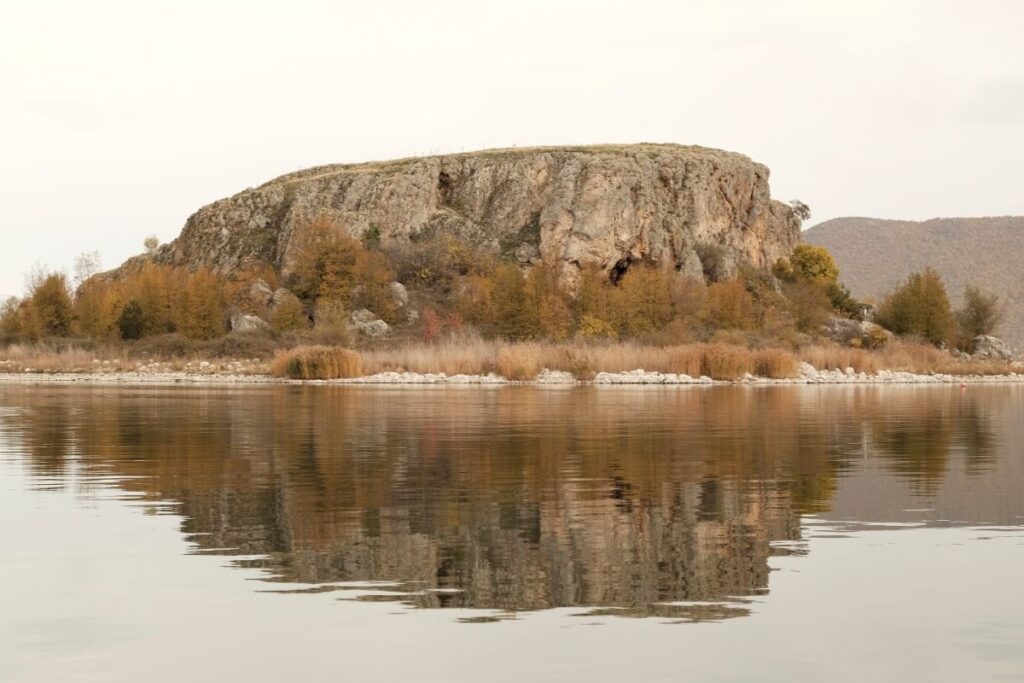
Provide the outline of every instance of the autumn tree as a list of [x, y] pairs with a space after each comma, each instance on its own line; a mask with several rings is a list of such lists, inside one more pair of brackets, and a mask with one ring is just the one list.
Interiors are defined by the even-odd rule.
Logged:
[[313, 301], [323, 298], [338, 299], [348, 302], [351, 296], [351, 291], [356, 282], [357, 263], [361, 249], [359, 241], [343, 233], [340, 227], [329, 216], [322, 214], [298, 229], [295, 239], [297, 246], [289, 284], [291, 289], [302, 298]]
[[807, 244], [800, 244], [793, 251], [789, 258], [789, 263], [792, 269], [793, 274], [798, 278], [826, 286], [837, 282], [840, 270], [830, 252], [824, 247]]
[[125, 300], [135, 299], [142, 311], [144, 335], [164, 334], [175, 331], [177, 320], [191, 314], [186, 311], [192, 302], [183, 302], [177, 311], [179, 294], [183, 292], [182, 274], [169, 267], [147, 262], [142, 267], [140, 271], [125, 278], [121, 284]]
[[557, 341], [563, 341], [571, 335], [574, 322], [573, 315], [565, 290], [561, 287], [557, 270], [542, 263], [532, 267], [527, 276], [526, 289], [527, 305], [536, 309], [537, 332], [540, 336]]
[[615, 329], [611, 321], [613, 288], [606, 273], [598, 266], [592, 263], [581, 266], [575, 302], [576, 316], [581, 322], [585, 319], [591, 321], [589, 326], [597, 330], [602, 329], [606, 326]]
[[9, 297], [0, 308], [0, 344], [10, 344], [18, 341], [23, 337], [22, 302], [15, 297]]
[[[806, 244], [801, 244], [796, 247], [788, 259], [780, 259], [773, 268], [773, 274], [785, 283], [806, 283], [821, 289], [827, 297], [834, 311], [849, 317], [855, 316], [860, 311], [860, 305], [851, 295], [849, 291], [839, 280], [839, 268], [830, 252], [825, 247]], [[796, 293], [805, 305], [812, 297], [803, 287], [804, 291]]]
[[832, 310], [831, 302], [826, 290], [817, 284], [803, 280], [797, 280], [792, 282], [785, 282], [781, 285], [786, 302], [786, 307], [794, 325], [798, 331], [806, 333], [818, 332], [827, 321]]
[[33, 338], [56, 336], [67, 336], [70, 332], [73, 319], [73, 309], [65, 275], [58, 273], [51, 273], [32, 283], [33, 287], [30, 293], [28, 307], [28, 328]]
[[707, 286], [703, 280], [693, 277], [678, 275], [670, 279], [668, 287], [669, 294], [672, 306], [672, 314], [675, 319], [688, 323], [694, 322], [699, 316], [704, 304], [707, 292]]
[[[493, 307], [494, 277], [477, 274], [469, 274], [463, 278], [455, 294], [455, 302], [456, 308], [466, 321], [475, 326], [483, 333], [493, 333], [495, 322], [495, 316]], [[425, 318], [424, 323], [425, 335], [431, 326]], [[439, 325], [440, 318], [436, 310], [428, 309], [436, 317]]]
[[101, 339], [110, 336], [114, 333], [118, 316], [119, 300], [113, 287], [107, 283], [88, 279], [77, 287], [74, 297], [74, 314], [78, 333], [93, 339]]
[[887, 296], [879, 307], [876, 316], [876, 322], [897, 334], [918, 336], [936, 345], [946, 344], [953, 340], [956, 332], [956, 322], [944, 283], [940, 275], [930, 267], [920, 272], [913, 273], [906, 281]]
[[308, 327], [309, 322], [302, 303], [295, 295], [289, 293], [276, 303], [272, 309], [269, 322], [273, 331], [279, 333], [302, 330]]
[[193, 339], [212, 339], [222, 336], [225, 332], [224, 282], [207, 269], [200, 269], [188, 275], [181, 296], [181, 315], [177, 323], [178, 329], [186, 336]]
[[732, 279], [712, 284], [708, 287], [704, 307], [702, 311], [702, 318], [709, 326], [720, 329], [750, 329], [755, 327], [757, 318], [756, 304], [753, 297], [741, 279]]
[[653, 332], [660, 329], [672, 319], [672, 301], [669, 290], [666, 274], [658, 268], [651, 265], [642, 264], [631, 267], [619, 281], [612, 294], [613, 309], [611, 315], [613, 323], [621, 335], [636, 336]]
[[527, 282], [518, 266], [509, 262], [499, 266], [495, 272], [492, 304], [496, 328], [499, 335], [507, 339], [518, 340], [533, 338], [539, 333], [540, 323], [537, 309], [528, 289]]
[[967, 351], [971, 351], [973, 346], [973, 340], [979, 336], [992, 334], [1002, 322], [1005, 316], [1005, 310], [1001, 304], [997, 295], [985, 292], [974, 286], [968, 285], [965, 290], [963, 306], [957, 311], [956, 316], [959, 327], [959, 347]]
[[400, 308], [395, 301], [391, 286], [395, 276], [386, 258], [380, 253], [360, 248], [357, 253], [353, 275], [355, 286], [352, 290], [351, 304], [353, 309], [364, 308], [373, 312], [382, 319], [391, 324], [399, 322]]

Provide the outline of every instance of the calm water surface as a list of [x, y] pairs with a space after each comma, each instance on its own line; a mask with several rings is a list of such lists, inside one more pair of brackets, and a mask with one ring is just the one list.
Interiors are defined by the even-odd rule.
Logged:
[[0, 681], [352, 680], [357, 681], [748, 681], [1024, 681], [1024, 386], [983, 387], [381, 388], [334, 387], [166, 388], [0, 386]]

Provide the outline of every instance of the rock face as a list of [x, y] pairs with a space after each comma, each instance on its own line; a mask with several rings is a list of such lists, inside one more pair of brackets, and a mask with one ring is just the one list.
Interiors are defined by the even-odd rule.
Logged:
[[640, 145], [496, 150], [364, 164], [323, 166], [293, 173], [204, 207], [190, 217], [178, 239], [159, 248], [152, 257], [159, 263], [211, 268], [224, 273], [255, 260], [269, 263], [286, 276], [295, 257], [297, 228], [324, 213], [354, 237], [373, 235], [383, 246], [447, 233], [526, 263], [541, 259], [556, 266], [571, 283], [581, 264], [595, 263], [609, 271], [646, 259], [698, 276], [711, 251], [720, 268], [745, 262], [765, 268], [790, 252], [799, 239], [799, 223], [788, 206], [769, 197], [768, 169], [739, 154], [698, 147], [644, 144]]

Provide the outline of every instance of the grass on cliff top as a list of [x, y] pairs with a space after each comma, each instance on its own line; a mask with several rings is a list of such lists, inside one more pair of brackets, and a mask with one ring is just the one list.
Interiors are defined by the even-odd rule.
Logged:
[[519, 157], [536, 154], [555, 153], [572, 153], [655, 154], [667, 152], [686, 152], [717, 159], [728, 158], [740, 158], [750, 161], [745, 155], [713, 148], [672, 143], [645, 143], [630, 144], [605, 144], [570, 146], [544, 146], [515, 148], [497, 148], [466, 152], [429, 155], [388, 160], [361, 162], [346, 164], [330, 164], [304, 169], [283, 175], [267, 182], [260, 186], [286, 185], [329, 177], [335, 175], [361, 173], [392, 174], [402, 172], [414, 163], [433, 158], [490, 157]]

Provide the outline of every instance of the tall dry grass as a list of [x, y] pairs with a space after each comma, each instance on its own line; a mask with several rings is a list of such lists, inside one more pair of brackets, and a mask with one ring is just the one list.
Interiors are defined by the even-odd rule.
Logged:
[[924, 375], [931, 374], [944, 374], [957, 376], [974, 375], [1002, 375], [1018, 371], [1011, 363], [1003, 361], [961, 361], [954, 358], [947, 352], [929, 345], [895, 340], [882, 349], [872, 351], [836, 346], [813, 346], [800, 349], [799, 358], [820, 370], [844, 370], [849, 366], [859, 373], [874, 374], [882, 370], [905, 372]]
[[461, 338], [451, 338], [435, 343], [412, 343], [394, 348], [362, 351], [364, 371], [368, 374], [390, 371], [426, 373], [444, 373], [449, 375], [464, 374], [485, 374], [496, 371], [496, 342], [485, 341], [479, 337], [468, 337]]
[[[433, 343], [417, 343], [388, 348], [360, 351], [328, 346], [301, 346], [277, 352], [269, 371], [276, 376], [303, 379], [347, 378], [387, 371], [456, 374], [497, 374], [512, 380], [531, 380], [545, 369], [567, 371], [580, 380], [592, 380], [598, 372], [625, 372], [639, 369], [727, 380], [741, 379], [745, 374], [777, 379], [797, 377], [801, 360], [820, 370], [846, 370], [874, 374], [883, 369], [921, 374], [978, 375], [1008, 374], [1021, 369], [1001, 361], [958, 361], [946, 352], [929, 346], [896, 341], [884, 349], [873, 351], [831, 345], [807, 346], [795, 352], [777, 348], [750, 349], [739, 344], [715, 343], [657, 346], [628, 342], [581, 344], [577, 343], [505, 342], [466, 336]], [[143, 357], [131, 352], [131, 347], [106, 347], [90, 350], [70, 345], [35, 344], [0, 347], [0, 372], [117, 372], [138, 370], [144, 362], [167, 356], [155, 371], [194, 371], [199, 362], [227, 351], [244, 355], [250, 348], [191, 347], [186, 355], [175, 359], [148, 347]], [[252, 362], [242, 369], [231, 363], [203, 363], [205, 372], [267, 372], [266, 364]]]
[[754, 352], [754, 369], [753, 374], [757, 376], [777, 379], [798, 377], [799, 373], [799, 362], [794, 354], [782, 349], [762, 349]]
[[846, 347], [834, 346], [810, 346], [799, 349], [798, 354], [800, 361], [805, 362], [819, 370], [844, 370], [850, 366], [859, 373], [875, 374], [882, 367], [879, 352], [875, 352]]
[[92, 351], [70, 345], [30, 344], [14, 344], [0, 350], [0, 372], [44, 372], [48, 373], [69, 372], [91, 372], [96, 370], [97, 366], [105, 371], [126, 371], [134, 369], [137, 363], [109, 350]]
[[640, 369], [655, 372], [685, 374], [694, 377], [706, 375], [716, 379], [737, 379], [748, 373], [773, 378], [796, 377], [798, 361], [794, 355], [782, 349], [751, 350], [740, 346], [724, 344], [697, 344], [660, 347], [627, 342], [603, 344], [559, 344], [539, 342], [514, 343], [469, 338], [449, 340], [435, 344], [417, 344], [396, 348], [362, 352], [366, 374], [387, 371], [458, 374], [486, 374], [492, 372], [511, 380], [530, 380], [546, 369], [566, 371], [583, 380], [593, 379], [597, 372], [625, 372]]
[[323, 380], [360, 377], [363, 373], [362, 358], [359, 353], [342, 347], [314, 346], [302, 346], [278, 352], [271, 363], [271, 375], [302, 380], [319, 379]]

